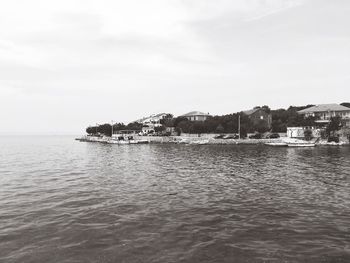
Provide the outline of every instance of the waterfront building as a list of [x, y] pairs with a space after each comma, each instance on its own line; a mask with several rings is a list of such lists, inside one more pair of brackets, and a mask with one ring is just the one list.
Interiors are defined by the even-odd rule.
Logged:
[[271, 113], [267, 113], [264, 109], [259, 107], [260, 108], [255, 108], [250, 110], [244, 111], [242, 112], [246, 115], [247, 115], [254, 125], [256, 125], [262, 122], [265, 123], [266, 127], [269, 129], [271, 128], [272, 120], [272, 115]]
[[172, 114], [166, 113], [160, 113], [158, 114], [153, 114], [147, 117], [145, 117], [135, 121], [135, 122], [143, 124], [160, 124], [162, 119], [168, 118], [166, 117]]
[[304, 126], [306, 127], [287, 127], [287, 137], [291, 138], [304, 139], [305, 137], [305, 132], [306, 130], [310, 130], [312, 132], [311, 134], [313, 138], [321, 138], [323, 129], [318, 128], [314, 127], [308, 127]]
[[320, 104], [315, 106], [314, 106], [298, 111], [298, 115], [299, 114], [303, 115], [306, 119], [306, 117], [316, 117], [316, 118], [315, 122], [321, 126], [326, 126], [330, 121], [332, 117], [340, 117], [342, 121], [344, 127], [350, 127], [350, 108], [337, 104]]
[[158, 127], [162, 126], [162, 121], [172, 115], [168, 113], [160, 113], [158, 114], [154, 114], [135, 121], [136, 122], [142, 124], [142, 133], [147, 134], [153, 133], [155, 132], [155, 128]]
[[212, 116], [208, 113], [206, 113], [198, 111], [193, 111], [179, 116], [179, 117], [183, 117], [186, 118], [191, 121], [204, 121], [209, 117], [211, 117]]

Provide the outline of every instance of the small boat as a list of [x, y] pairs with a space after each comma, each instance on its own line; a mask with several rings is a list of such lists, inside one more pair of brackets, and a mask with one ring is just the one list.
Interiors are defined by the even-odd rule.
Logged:
[[175, 143], [180, 144], [188, 144], [191, 142], [187, 139], [183, 138], [177, 141], [175, 141]]
[[147, 144], [150, 142], [147, 140], [131, 140], [130, 139], [129, 144]]
[[314, 147], [316, 146], [316, 142], [314, 141], [308, 141], [299, 139], [291, 138], [284, 138], [283, 137], [282, 142], [287, 144], [288, 147]]
[[209, 143], [209, 140], [199, 140], [197, 141], [192, 141], [188, 144], [195, 145], [205, 145]]
[[343, 142], [337, 142], [339, 143], [332, 141], [334, 142], [328, 142], [324, 145], [331, 146], [341, 146], [347, 144]]
[[288, 147], [314, 147], [317, 145], [314, 143], [288, 143], [288, 145], [287, 143]]
[[107, 141], [108, 144], [116, 144], [120, 145], [133, 144], [147, 144], [150, 142], [147, 140], [142, 140], [134, 139], [134, 137], [132, 136], [128, 136], [126, 139], [124, 136], [120, 136], [116, 138], [112, 138]]
[[281, 147], [287, 147], [288, 145], [287, 143], [283, 142], [269, 142], [264, 144], [268, 146]]

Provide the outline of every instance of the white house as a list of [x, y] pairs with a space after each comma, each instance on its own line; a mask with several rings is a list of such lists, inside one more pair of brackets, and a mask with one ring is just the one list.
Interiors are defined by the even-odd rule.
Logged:
[[212, 116], [208, 113], [206, 113], [198, 111], [194, 111], [178, 116], [180, 117], [184, 117], [191, 121], [205, 121], [208, 117]]
[[315, 138], [319, 138], [321, 137], [322, 129], [317, 128], [313, 127], [287, 127], [287, 137], [292, 138], [297, 138], [301, 139], [305, 137], [305, 130], [311, 130], [312, 132], [312, 137]]
[[316, 117], [316, 121], [314, 122], [321, 124], [326, 124], [330, 122], [331, 117], [334, 117], [339, 116], [341, 119], [345, 127], [350, 127], [350, 108], [341, 105], [335, 104], [322, 104], [310, 107], [303, 110], [298, 111], [298, 114], [300, 114], [306, 117]]
[[142, 130], [142, 132], [146, 134], [153, 133], [155, 132], [155, 127], [159, 127], [162, 126], [161, 121], [162, 120], [166, 118], [166, 117], [170, 115], [169, 113], [161, 113], [157, 114], [154, 114], [135, 121], [136, 122], [140, 123], [143, 125]]

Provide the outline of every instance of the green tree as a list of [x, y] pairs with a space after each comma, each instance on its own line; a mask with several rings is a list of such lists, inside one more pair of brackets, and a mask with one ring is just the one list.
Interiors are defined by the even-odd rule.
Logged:
[[98, 132], [106, 136], [111, 136], [112, 132], [112, 128], [111, 124], [106, 123], [106, 124], [99, 125], [97, 131], [98, 129]]
[[350, 102], [344, 102], [340, 104], [340, 105], [350, 108]]
[[173, 127], [174, 125], [174, 118], [172, 114], [167, 114], [164, 118], [160, 120], [160, 123], [166, 127]]
[[181, 132], [188, 133], [193, 133], [193, 123], [186, 119], [181, 121], [176, 125], [178, 126], [175, 126], [181, 130]]
[[311, 129], [308, 129], [304, 130], [304, 138], [308, 141], [309, 141], [313, 138], [313, 134]]
[[97, 130], [97, 127], [95, 126], [90, 126], [86, 128], [86, 133], [88, 133], [90, 135], [95, 134]]
[[219, 124], [216, 129], [216, 132], [219, 133], [223, 133], [225, 130], [223, 126], [221, 125], [223, 124]]
[[193, 130], [189, 133], [194, 133], [198, 134], [210, 132], [206, 129], [206, 126], [204, 122], [198, 121], [200, 122], [196, 121], [198, 122], [193, 122], [192, 129]]
[[179, 136], [180, 136], [182, 132], [180, 127], [175, 127], [175, 131], [178, 137]]
[[285, 132], [287, 131], [287, 127], [285, 123], [282, 123], [284, 122], [280, 119], [276, 119], [278, 120], [273, 120], [271, 125], [272, 129], [272, 132], [278, 133], [279, 132]]
[[264, 133], [268, 131], [269, 129], [267, 125], [266, 121], [262, 120], [258, 120], [260, 121], [252, 127], [254, 127], [254, 131], [256, 131], [260, 133]]
[[117, 123], [113, 124], [113, 131], [127, 130], [125, 129], [127, 129], [125, 125], [122, 123]]
[[264, 105], [260, 108], [262, 109], [268, 114], [270, 114], [271, 110], [269, 106], [265, 105]]
[[154, 127], [155, 132], [160, 133], [164, 132], [166, 129], [166, 127], [162, 125], [163, 126], [158, 126]]
[[124, 128], [128, 130], [133, 130], [140, 131], [142, 130], [142, 126], [144, 126], [140, 123], [136, 122], [131, 122], [133, 123], [130, 123]]
[[183, 117], [178, 117], [176, 118], [175, 118], [173, 123], [174, 125], [174, 127], [178, 127], [178, 125], [179, 123], [184, 121], [185, 122], [189, 121], [187, 118]]
[[328, 137], [335, 136], [335, 132], [341, 129], [342, 124], [341, 123], [341, 117], [337, 116], [335, 117], [331, 117], [330, 121], [326, 129], [326, 132]]

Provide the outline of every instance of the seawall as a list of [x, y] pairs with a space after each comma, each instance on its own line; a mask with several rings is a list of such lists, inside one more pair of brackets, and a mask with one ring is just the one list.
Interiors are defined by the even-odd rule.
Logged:
[[193, 143], [204, 142], [207, 144], [216, 144], [220, 145], [237, 144], [263, 144], [273, 142], [281, 142], [281, 140], [279, 139], [218, 139], [202, 137], [176, 136], [135, 136], [135, 140], [136, 139], [148, 140], [151, 143], [189, 143], [189, 144]]

